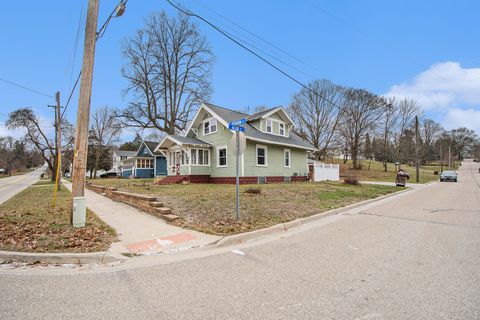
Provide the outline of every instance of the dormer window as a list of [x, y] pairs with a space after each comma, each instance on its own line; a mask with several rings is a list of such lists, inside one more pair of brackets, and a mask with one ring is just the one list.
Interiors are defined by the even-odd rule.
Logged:
[[203, 130], [204, 135], [206, 135], [217, 132], [217, 120], [212, 118], [204, 122], [203, 129], [204, 127], [204, 132]]
[[271, 119], [267, 119], [266, 122], [266, 132], [268, 133], [272, 133], [273, 124]]
[[279, 133], [281, 136], [285, 136], [285, 124], [281, 123], [279, 123]]

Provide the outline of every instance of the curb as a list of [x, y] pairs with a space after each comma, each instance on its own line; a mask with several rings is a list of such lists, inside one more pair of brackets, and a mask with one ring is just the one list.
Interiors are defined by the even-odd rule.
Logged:
[[126, 258], [122, 258], [114, 254], [107, 252], [79, 253], [36, 253], [26, 252], [4, 251], [0, 251], [0, 261], [16, 261], [30, 263], [40, 262], [54, 264], [79, 264], [102, 263], [108, 263], [122, 261], [126, 261]]
[[348, 205], [347, 206], [330, 210], [307, 217], [298, 219], [284, 223], [278, 224], [267, 228], [229, 236], [225, 236], [210, 244], [211, 246], [220, 247], [225, 247], [233, 245], [237, 245], [243, 242], [259, 238], [263, 236], [270, 235], [276, 233], [286, 232], [290, 229], [334, 215], [335, 215], [375, 202], [408, 192], [413, 192], [417, 189], [405, 189], [398, 191], [375, 198]]

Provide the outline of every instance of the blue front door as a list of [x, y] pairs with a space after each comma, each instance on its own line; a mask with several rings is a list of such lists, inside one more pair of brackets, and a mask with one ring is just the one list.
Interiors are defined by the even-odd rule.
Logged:
[[155, 158], [156, 164], [155, 163], [156, 170], [155, 175], [167, 175], [167, 165], [166, 158], [163, 156], [158, 156]]

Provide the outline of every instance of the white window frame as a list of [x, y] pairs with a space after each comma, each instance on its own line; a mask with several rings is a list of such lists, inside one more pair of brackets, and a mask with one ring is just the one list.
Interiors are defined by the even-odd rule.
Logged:
[[[224, 146], [218, 146], [217, 149], [217, 167], [221, 168], [228, 167], [228, 150], [227, 146], [223, 145]], [[225, 165], [220, 165], [220, 150], [222, 150], [225, 149]]]
[[191, 158], [191, 165], [196, 165], [197, 163], [197, 149], [193, 148], [190, 150]]
[[[257, 144], [256, 147], [256, 165], [262, 167], [268, 167], [268, 147], [265, 145], [261, 145]], [[264, 156], [265, 160], [265, 164], [259, 164], [258, 161], [258, 149], [260, 148], [265, 150]]]
[[[286, 136], [286, 126], [284, 122], [282, 122], [278, 121], [279, 125], [279, 135], [282, 136]], [[281, 130], [282, 132], [282, 126], [283, 128], [283, 134], [282, 134]]]
[[[284, 167], [291, 168], [291, 150], [289, 149], [284, 149]], [[287, 156], [286, 156], [288, 153], [288, 165], [286, 165]]]
[[[273, 134], [273, 119], [271, 119], [267, 118], [265, 122], [265, 131], [268, 133]], [[270, 122], [270, 126], [269, 125]], [[270, 131], [269, 130], [270, 127]]]
[[[210, 166], [211, 156], [210, 151], [209, 149], [201, 148], [191, 148], [190, 152], [193, 153], [191, 152], [195, 153], [195, 163], [193, 160], [193, 155], [192, 158], [191, 165], [194, 166]], [[199, 164], [199, 157], [200, 149], [202, 152], [202, 164]], [[208, 160], [206, 164], [204, 159], [209, 158], [206, 160]], [[208, 155], [206, 156], [205, 154], [207, 153]]]
[[[202, 124], [203, 136], [206, 136], [217, 132], [218, 130], [218, 122], [216, 118], [210, 118], [208, 119], [203, 121]], [[208, 127], [208, 132], [206, 132], [206, 130]]]

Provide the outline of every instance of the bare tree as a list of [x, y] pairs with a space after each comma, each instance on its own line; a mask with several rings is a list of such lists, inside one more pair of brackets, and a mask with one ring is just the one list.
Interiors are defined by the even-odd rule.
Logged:
[[[24, 129], [26, 133], [24, 138], [26, 142], [30, 143], [33, 147], [41, 153], [42, 157], [46, 162], [51, 173], [51, 178], [53, 182], [56, 177], [56, 173], [55, 166], [57, 157], [56, 156], [56, 150], [53, 141], [53, 139], [49, 138], [47, 132], [43, 129], [39, 119], [30, 108], [22, 108], [10, 113], [6, 124], [8, 129], [15, 129], [20, 128]], [[72, 143], [74, 135], [74, 128], [65, 118], [61, 123], [62, 139], [63, 139], [61, 148]]]
[[398, 154], [403, 150], [400, 150], [400, 142], [406, 130], [412, 129], [414, 124], [415, 116], [422, 117], [422, 112], [420, 104], [416, 100], [405, 98], [398, 102], [397, 109], [398, 107], [398, 117], [399, 117], [395, 132], [394, 133], [395, 157], [398, 161], [400, 155]]
[[434, 146], [437, 140], [444, 130], [440, 124], [431, 119], [423, 119], [421, 127], [421, 134], [424, 148], [423, 152], [425, 161], [429, 162], [430, 161], [436, 158], [436, 154]]
[[343, 92], [343, 88], [327, 80], [317, 80], [308, 84], [309, 91], [304, 87], [294, 96], [290, 105], [289, 110], [296, 127], [296, 133], [312, 144], [319, 151], [315, 153], [316, 159], [323, 159], [326, 155], [328, 151], [341, 117], [340, 106], [344, 97]]
[[98, 108], [92, 116], [91, 127], [89, 134], [90, 143], [95, 146], [94, 163], [94, 176], [96, 179], [100, 157], [105, 148], [116, 142], [122, 130], [121, 124], [115, 113], [115, 109], [106, 106], [104, 107]]
[[396, 125], [399, 119], [399, 110], [397, 107], [397, 102], [395, 98], [392, 97], [388, 98], [383, 98], [383, 103], [381, 103], [382, 107], [382, 123], [383, 147], [382, 145], [383, 160], [382, 158], [383, 163], [384, 171], [387, 172], [387, 154], [389, 150], [390, 135], [391, 135], [393, 129]]
[[151, 16], [148, 20], [145, 27], [137, 31], [135, 36], [124, 41], [123, 48], [123, 54], [127, 61], [122, 70], [122, 75], [129, 81], [129, 85], [125, 91], [125, 95], [132, 94], [132, 100], [127, 108], [123, 110], [118, 114], [124, 125], [145, 129], [153, 128], [169, 134], [184, 130], [193, 110], [203, 101], [208, 98], [211, 92], [210, 78], [210, 68], [213, 61], [213, 54], [204, 36], [200, 34], [195, 24], [191, 23], [187, 16], [181, 15], [175, 18], [169, 18], [163, 11]]
[[339, 128], [340, 133], [348, 146], [353, 164], [353, 169], [360, 169], [360, 166], [358, 162], [358, 157], [362, 143], [363, 143], [366, 133], [374, 130], [378, 122], [382, 115], [382, 108], [383, 102], [381, 98], [363, 89], [356, 89], [350, 88], [345, 91], [345, 97], [342, 109], [343, 114]]

